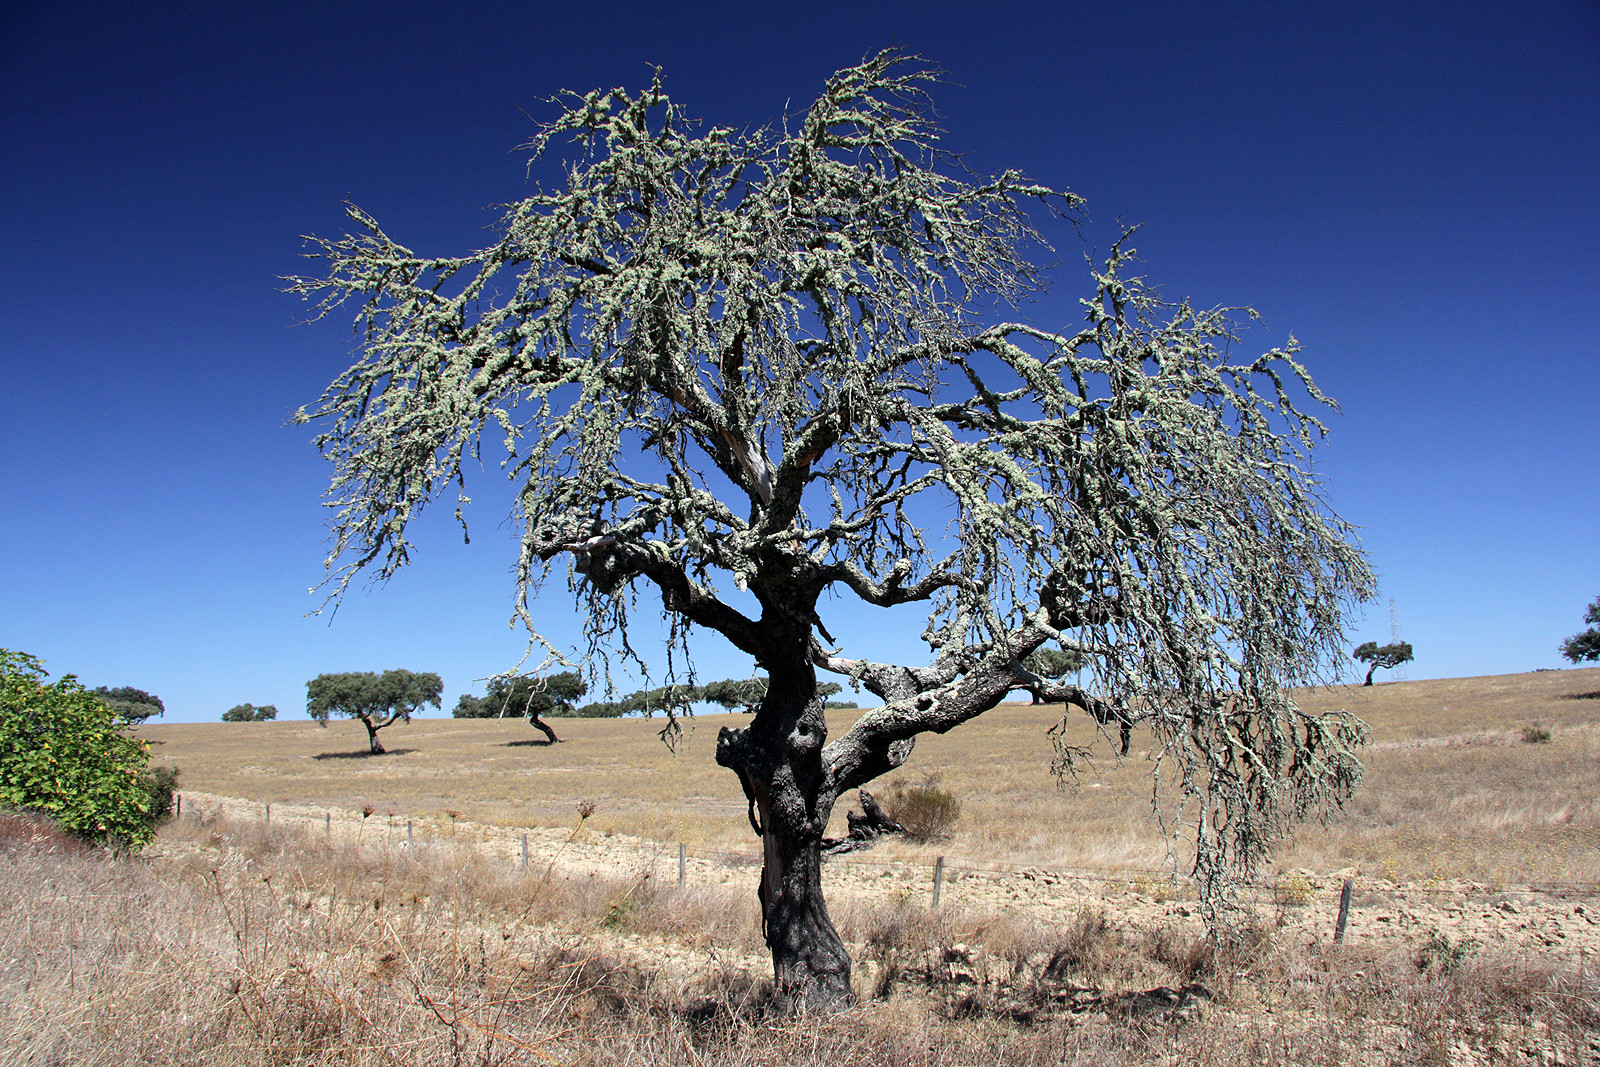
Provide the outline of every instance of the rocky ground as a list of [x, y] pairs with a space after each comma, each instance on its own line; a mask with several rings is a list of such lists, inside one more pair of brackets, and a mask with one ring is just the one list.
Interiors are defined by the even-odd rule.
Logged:
[[[1461, 881], [1398, 882], [1352, 868], [1330, 872], [1290, 871], [1250, 894], [1258, 912], [1269, 915], [1282, 936], [1313, 944], [1333, 939], [1342, 886], [1349, 879], [1353, 889], [1345, 943], [1379, 950], [1431, 942], [1442, 952], [1458, 945], [1517, 953], [1590, 971], [1600, 966], [1600, 887], [1493, 886]], [[381, 813], [329, 813], [307, 807], [272, 805], [270, 820], [323, 831], [342, 841], [360, 840], [366, 847], [398, 849], [448, 843], [498, 857], [509, 866], [521, 865], [525, 840], [527, 866], [562, 877], [625, 876], [665, 887], [677, 884], [680, 861], [675, 847], [618, 834], [604, 835], [581, 828], [516, 830], [465, 821], [412, 823]], [[1113, 914], [1119, 923], [1138, 929], [1201, 930], [1195, 906], [1182, 887], [1158, 874], [1083, 872], [1026, 867], [979, 867], [946, 865], [940, 888], [941, 906], [969, 912], [1032, 916], [1044, 922], [1061, 922], [1089, 908]], [[834, 910], [853, 902], [932, 902], [933, 872], [930, 862], [893, 861], [871, 850], [830, 860], [824, 884]], [[685, 886], [754, 892], [758, 854], [753, 846], [747, 854], [688, 850], [683, 863]], [[219, 813], [236, 822], [266, 818], [263, 804], [212, 795], [185, 793], [185, 817], [214, 818]]]

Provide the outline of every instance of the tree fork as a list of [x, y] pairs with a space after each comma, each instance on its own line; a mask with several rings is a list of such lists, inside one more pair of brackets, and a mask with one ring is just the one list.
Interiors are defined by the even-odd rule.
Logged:
[[362, 717], [361, 721], [366, 728], [369, 738], [369, 750], [371, 755], [380, 755], [385, 754], [386, 750], [379, 739], [378, 732], [380, 726], [375, 726], [369, 718]]

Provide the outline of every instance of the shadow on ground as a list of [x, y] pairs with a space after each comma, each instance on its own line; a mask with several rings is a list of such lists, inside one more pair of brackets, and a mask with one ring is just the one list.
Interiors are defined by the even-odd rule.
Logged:
[[398, 756], [419, 751], [413, 748], [392, 749], [384, 753], [376, 754], [366, 751], [321, 753], [311, 757], [316, 760], [335, 760], [376, 759], [388, 756]]
[[523, 747], [527, 746], [542, 747], [549, 747], [554, 743], [545, 738], [531, 738], [501, 743], [500, 747]]

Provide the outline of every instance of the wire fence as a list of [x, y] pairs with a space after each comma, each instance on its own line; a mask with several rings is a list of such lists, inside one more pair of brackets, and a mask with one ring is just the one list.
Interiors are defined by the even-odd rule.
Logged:
[[[1113, 887], [1170, 900], [1195, 898], [1193, 881], [1170, 867], [1144, 867], [1132, 865], [982, 863], [966, 858], [954, 862], [941, 855], [931, 860], [887, 859], [855, 852], [826, 859], [829, 869], [890, 876], [904, 883], [924, 883], [935, 898], [957, 880], [1036, 883], [1045, 886], [1079, 883]], [[512, 860], [524, 867], [535, 860], [534, 854], [565, 846], [555, 839], [572, 832], [546, 829], [519, 830], [460, 821], [453, 814], [444, 837], [437, 818], [415, 819], [384, 812], [382, 824], [387, 835], [399, 834], [402, 817], [406, 846], [443, 840], [513, 848]], [[1593, 881], [1527, 881], [1433, 878], [1405, 884], [1405, 893], [1446, 897], [1516, 895], [1585, 898], [1600, 897], [1600, 883]], [[1297, 871], [1245, 886], [1246, 895], [1258, 902], [1300, 904], [1344, 890], [1344, 886], [1358, 881], [1366, 892], [1400, 888], [1400, 880], [1383, 877], [1321, 878], [1322, 888]], [[692, 863], [728, 871], [760, 866], [759, 850], [739, 851], [657, 843], [653, 864], [675, 849], [679, 887], [688, 887]], [[342, 828], [367, 823], [377, 812], [314, 809], [280, 804], [280, 823], [285, 814], [301, 825], [320, 823], [331, 838], [336, 823]], [[233, 816], [250, 816], [252, 809], [267, 826], [272, 822], [272, 805], [207, 795], [204, 801], [185, 804], [181, 794], [176, 799], [176, 814], [193, 819], [202, 817], [204, 803]], [[535, 835], [536, 847], [530, 850], [530, 833]]]

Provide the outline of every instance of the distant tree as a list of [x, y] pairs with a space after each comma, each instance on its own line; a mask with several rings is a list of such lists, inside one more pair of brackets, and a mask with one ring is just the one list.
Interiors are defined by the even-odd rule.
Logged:
[[1363, 686], [1373, 685], [1373, 675], [1378, 668], [1388, 669], [1413, 660], [1413, 649], [1409, 643], [1399, 642], [1378, 646], [1373, 640], [1356, 647], [1352, 656], [1359, 661], [1370, 663]]
[[[742, 679], [726, 679], [708, 683], [700, 687], [698, 701], [717, 704], [730, 711], [737, 710], [752, 712], [766, 695], [769, 687], [769, 680], [765, 675]], [[821, 683], [817, 688], [817, 696], [826, 698], [842, 692], [842, 686], [836, 683]]]
[[1575, 664], [1584, 661], [1600, 660], [1600, 596], [1588, 606], [1583, 620], [1589, 624], [1589, 628], [1566, 639], [1559, 648], [1561, 654]]
[[[1068, 649], [1039, 648], [1022, 659], [1022, 666], [1036, 675], [1042, 680], [1060, 682], [1067, 675], [1077, 672], [1083, 666], [1084, 658], [1080, 651]], [[1043, 703], [1038, 687], [1031, 690], [1033, 704]]]
[[[1153, 784], [1181, 779], [1202, 907], [1215, 920], [1238, 871], [1255, 871], [1288, 822], [1347, 797], [1359, 778], [1357, 720], [1300, 713], [1287, 687], [1327, 676], [1351, 602], [1371, 597], [1375, 582], [1348, 525], [1329, 512], [1311, 461], [1327, 400], [1297, 359], [1298, 344], [1242, 355], [1239, 310], [1168, 302], [1138, 275], [1126, 233], [1090, 271], [1093, 288], [1057, 330], [1002, 317], [1038, 297], [1057, 258], [1035, 223], [1080, 213], [1080, 198], [1007, 172], [975, 177], [942, 149], [925, 92], [937, 78], [917, 62], [888, 51], [835, 74], [806, 111], [760, 126], [700, 125], [672, 104], [661, 86], [573, 95], [532, 141], [535, 155], [573, 139], [562, 188], [537, 191], [510, 207], [482, 249], [438, 258], [410, 250], [352, 205], [353, 234], [311, 244], [327, 270], [289, 282], [322, 316], [353, 303], [360, 354], [297, 419], [323, 424], [315, 444], [332, 464], [330, 578], [337, 596], [365, 567], [387, 579], [411, 558], [408, 522], [475, 471], [485, 442], [503, 442], [515, 488], [517, 614], [534, 632], [533, 604], [560, 561], [586, 618], [587, 656], [637, 658], [626, 630], [646, 591], [658, 594], [676, 652], [687, 653], [687, 632], [715, 631], [771, 676], [750, 723], [721, 731], [714, 758], [738, 780], [764, 857], [759, 899], [781, 1007], [832, 1007], [849, 1001], [851, 961], [823, 900], [821, 842], [837, 799], [906, 763], [919, 734], [950, 731], [1039, 681], [1020, 661], [1047, 643], [1084, 651], [1094, 666], [1088, 686], [1041, 686], [1043, 698], [1091, 710], [1133, 693], [1164, 762]], [[843, 597], [881, 610], [920, 605], [926, 660], [882, 664], [845, 651], [822, 618]], [[846, 677], [884, 702], [833, 738], [818, 691], [818, 670]], [[1059, 766], [1070, 771], [1080, 751], [1062, 743]]]
[[102, 687], [96, 688], [95, 693], [108, 703], [117, 714], [135, 723], [141, 722], [150, 717], [157, 717], [164, 714], [164, 705], [159, 697], [139, 689], [126, 686], [112, 688]]
[[249, 703], [245, 703], [236, 706], [223, 713], [220, 719], [225, 722], [244, 722], [273, 720], [277, 717], [278, 711], [274, 705], [269, 705], [257, 707]]
[[765, 675], [752, 678], [717, 680], [701, 687], [701, 699], [705, 702], [716, 704], [729, 711], [739, 710], [752, 711], [766, 695], [769, 683]]
[[587, 692], [587, 685], [577, 672], [561, 672], [542, 678], [524, 675], [498, 676], [491, 679], [484, 697], [462, 694], [452, 714], [458, 718], [476, 718], [527, 717], [532, 726], [544, 733], [552, 745], [560, 740], [543, 717], [572, 717], [575, 713], [573, 702]]
[[136, 851], [148, 842], [160, 820], [170, 811], [172, 793], [177, 781], [176, 767], [148, 771], [149, 747], [127, 731], [132, 722], [98, 692], [90, 692], [69, 674], [48, 685], [42, 662], [31, 655], [0, 649], [0, 807], [45, 813], [73, 834]]
[[575, 708], [574, 716], [581, 718], [617, 718], [630, 713], [630, 707], [622, 701], [602, 701], [592, 702]]
[[425, 705], [441, 706], [442, 681], [436, 673], [416, 673], [406, 670], [389, 670], [380, 675], [373, 672], [324, 673], [307, 682], [307, 713], [325, 727], [331, 713], [361, 720], [367, 731], [371, 755], [383, 754], [385, 749], [378, 738], [378, 731], [399, 720], [407, 721]]

